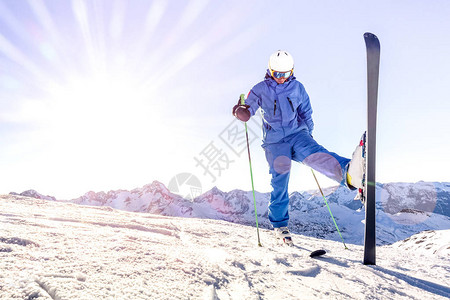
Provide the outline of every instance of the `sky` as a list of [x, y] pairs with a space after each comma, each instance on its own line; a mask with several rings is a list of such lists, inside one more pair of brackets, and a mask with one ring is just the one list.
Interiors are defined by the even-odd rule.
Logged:
[[[295, 59], [295, 75], [305, 86], [311, 100], [315, 125], [314, 138], [329, 150], [349, 158], [366, 126], [366, 57], [363, 33], [376, 33], [381, 43], [377, 145], [377, 182], [450, 181], [449, 101], [448, 88], [450, 81], [450, 2], [443, 0], [419, 1], [243, 1], [90, 1], [0, 0], [0, 194], [31, 189], [62, 199], [76, 198], [89, 191], [104, 191], [139, 187], [157, 180], [167, 185], [196, 186], [202, 193], [216, 186], [223, 191], [252, 189], [245, 139], [244, 124], [234, 119], [230, 111], [241, 93], [245, 94], [265, 76], [269, 55], [279, 49], [288, 50]], [[270, 192], [270, 176], [261, 145], [260, 117], [255, 116], [248, 123], [255, 190], [262, 192]], [[314, 189], [316, 184], [307, 166], [295, 163], [291, 172], [289, 191]], [[318, 176], [322, 186], [331, 186], [337, 184], [323, 176]]]

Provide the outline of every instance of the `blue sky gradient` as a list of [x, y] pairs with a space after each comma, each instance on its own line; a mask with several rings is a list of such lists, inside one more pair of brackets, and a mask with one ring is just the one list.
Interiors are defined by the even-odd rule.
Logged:
[[[24, 1], [2, 0], [0, 6], [0, 193], [17, 192], [31, 188], [64, 199], [77, 197], [90, 190], [129, 189], [158, 180], [166, 184], [179, 173], [189, 172], [200, 179], [204, 191], [216, 186], [226, 191], [237, 188], [251, 190], [246, 153], [236, 154], [229, 146], [231, 138], [224, 135], [225, 129], [243, 129], [243, 124], [235, 122], [230, 113], [240, 93], [246, 93], [265, 76], [269, 54], [283, 48], [295, 56], [295, 77], [304, 84], [311, 98], [316, 140], [331, 151], [350, 157], [365, 127], [366, 101], [366, 61], [363, 34], [367, 31], [375, 33], [381, 41], [377, 178], [379, 182], [449, 181], [449, 103], [448, 88], [450, 81], [450, 2], [443, 0], [419, 1], [205, 1], [81, 1]], [[270, 177], [260, 142], [260, 133], [256, 123], [252, 123], [255, 134], [251, 147], [256, 189], [262, 192], [270, 191]], [[314, 188], [315, 184], [308, 168], [294, 163], [289, 190], [305, 190]], [[215, 159], [206, 171], [195, 160], [206, 158], [207, 151], [217, 150]], [[319, 179], [325, 187], [335, 184], [321, 175]]]

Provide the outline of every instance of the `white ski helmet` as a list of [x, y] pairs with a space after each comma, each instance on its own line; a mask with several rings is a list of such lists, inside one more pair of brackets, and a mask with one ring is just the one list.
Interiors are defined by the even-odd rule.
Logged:
[[294, 66], [294, 61], [292, 56], [286, 51], [282, 50], [278, 50], [270, 56], [268, 66], [270, 71], [287, 72], [293, 70]]

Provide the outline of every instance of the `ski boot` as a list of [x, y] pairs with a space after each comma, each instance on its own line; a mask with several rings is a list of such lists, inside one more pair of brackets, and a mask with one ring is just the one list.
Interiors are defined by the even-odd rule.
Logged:
[[366, 133], [365, 131], [360, 140], [360, 142], [353, 153], [352, 158], [349, 164], [347, 171], [347, 184], [350, 189], [358, 189], [358, 192], [354, 200], [360, 200], [364, 205], [365, 201], [364, 194], [365, 183], [366, 161]]
[[291, 235], [288, 228], [286, 227], [282, 227], [278, 228], [274, 228], [275, 233], [278, 239], [282, 239], [283, 243], [289, 246], [293, 246], [293, 243]]

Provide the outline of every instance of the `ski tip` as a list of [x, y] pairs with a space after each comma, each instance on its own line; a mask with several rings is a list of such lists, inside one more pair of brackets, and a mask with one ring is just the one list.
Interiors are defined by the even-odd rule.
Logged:
[[326, 251], [322, 249], [318, 250], [316, 250], [312, 252], [311, 252], [310, 256], [311, 258], [321, 256], [327, 253], [326, 252]]
[[380, 42], [378, 38], [375, 34], [369, 32], [365, 32], [367, 33], [364, 33], [364, 38], [367, 43], [374, 44], [378, 49], [379, 47]]
[[379, 53], [380, 43], [380, 42], [377, 36], [376, 35], [369, 32], [365, 32], [367, 33], [364, 33], [364, 39], [366, 43], [366, 46], [368, 50], [371, 49], [375, 50], [377, 49]]
[[367, 33], [364, 33], [364, 37], [368, 37], [366, 38], [371, 37], [377, 38], [378, 37], [374, 34], [369, 32], [365, 32]]

